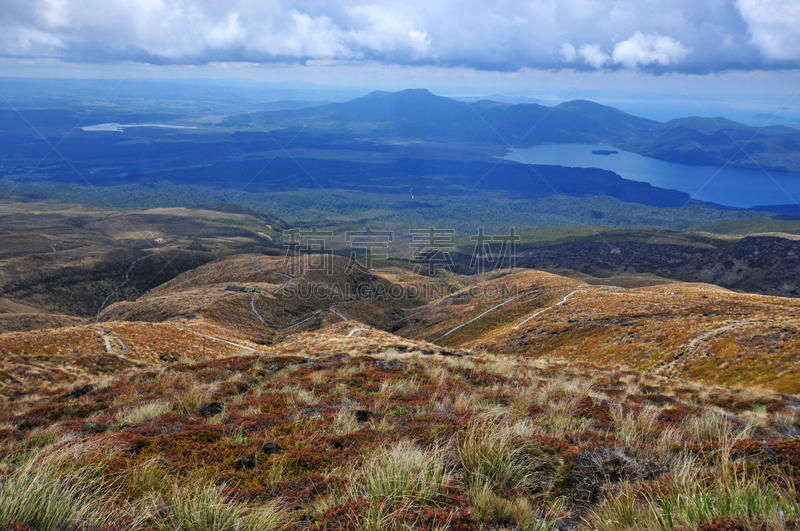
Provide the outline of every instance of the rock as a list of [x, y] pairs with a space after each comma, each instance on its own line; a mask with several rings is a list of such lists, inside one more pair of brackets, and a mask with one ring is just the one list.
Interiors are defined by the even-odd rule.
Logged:
[[135, 455], [141, 452], [143, 448], [145, 448], [146, 444], [142, 441], [138, 441], [127, 451], [131, 454]]
[[246, 471], [250, 471], [256, 468], [256, 459], [251, 456], [243, 456], [238, 459], [236, 467], [237, 469]]
[[224, 405], [220, 402], [216, 401], [200, 407], [198, 411], [202, 416], [207, 418], [222, 413], [224, 409]]
[[370, 420], [370, 418], [376, 416], [375, 413], [368, 410], [356, 410], [355, 417], [357, 422], [366, 422]]
[[274, 441], [267, 441], [261, 445], [260, 449], [261, 453], [266, 455], [270, 455], [274, 454], [278, 452], [278, 443]]
[[91, 434], [96, 434], [104, 432], [106, 429], [106, 427], [94, 422], [87, 421], [83, 423], [82, 428], [85, 431]]
[[395, 360], [390, 360], [386, 361], [382, 360], [373, 361], [373, 365], [378, 367], [384, 371], [389, 371], [398, 369], [402, 370], [404, 368], [404, 364], [402, 362]]
[[92, 384], [88, 384], [83, 386], [64, 395], [67, 398], [77, 399], [94, 390], [96, 386]]
[[561, 519], [554, 522], [552, 526], [552, 531], [574, 531], [578, 529], [578, 527], [576, 524], [565, 519]]
[[800, 399], [792, 395], [788, 394], [780, 394], [779, 396], [790, 404], [795, 406], [800, 405]]
[[339, 362], [351, 358], [351, 356], [345, 353], [334, 353], [336, 354], [325, 355], [318, 360], [320, 363], [324, 363], [326, 364], [330, 363]]

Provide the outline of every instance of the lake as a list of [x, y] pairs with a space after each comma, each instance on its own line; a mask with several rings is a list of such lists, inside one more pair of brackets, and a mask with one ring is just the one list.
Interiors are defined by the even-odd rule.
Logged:
[[196, 127], [164, 124], [153, 123], [137, 124], [104, 123], [90, 126], [80, 127], [84, 131], [122, 132], [127, 128], [133, 128], [152, 127], [159, 128], [182, 129], [196, 129]]
[[[504, 158], [521, 163], [601, 168], [612, 171], [627, 179], [645, 182], [657, 187], [677, 190], [689, 193], [693, 199], [737, 207], [747, 208], [758, 205], [796, 204], [800, 199], [800, 174], [743, 169], [728, 166], [724, 167], [698, 166], [673, 163], [654, 159], [608, 146], [575, 144], [555, 144], [512, 149]], [[618, 151], [618, 154], [600, 155], [591, 152], [598, 151]]]

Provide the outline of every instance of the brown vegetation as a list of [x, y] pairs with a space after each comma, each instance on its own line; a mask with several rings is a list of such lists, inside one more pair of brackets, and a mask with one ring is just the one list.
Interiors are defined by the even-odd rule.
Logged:
[[[97, 385], [79, 389], [68, 386], [15, 397], [0, 408], [0, 451], [3, 492], [16, 491], [16, 501], [0, 494], [0, 515], [19, 514], [11, 523], [43, 529], [39, 512], [10, 511], [36, 493], [18, 494], [32, 468], [37, 466], [47, 483], [68, 492], [74, 509], [63, 518], [77, 527], [82, 510], [97, 517], [96, 525], [134, 529], [209, 529], [309, 527], [316, 529], [794, 529], [800, 514], [795, 479], [800, 471], [798, 398], [766, 391], [714, 387], [633, 372], [612, 371], [555, 360], [486, 355], [462, 356], [372, 330], [349, 337], [346, 323], [296, 337], [293, 354], [270, 346], [270, 352], [199, 362], [170, 363], [158, 368], [132, 369], [115, 378], [95, 379]], [[201, 506], [215, 515], [202, 526], [192, 520]], [[209, 528], [211, 520], [229, 524]]]

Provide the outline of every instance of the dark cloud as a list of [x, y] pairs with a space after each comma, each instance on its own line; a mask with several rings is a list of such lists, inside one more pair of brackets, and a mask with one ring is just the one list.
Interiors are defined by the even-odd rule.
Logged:
[[372, 59], [386, 64], [460, 66], [482, 70], [515, 71], [522, 69], [641, 70], [656, 74], [672, 72], [707, 73], [729, 70], [792, 69], [800, 67], [800, 3], [783, 0], [706, 0], [676, 0], [669, 2], [630, 0], [551, 0], [482, 2], [474, 0], [390, 0], [355, 4], [343, 1], [236, 0], [197, 3], [193, 0], [0, 0], [0, 54], [9, 57], [46, 57], [85, 62], [142, 61], [158, 65], [219, 62], [300, 63], [312, 60], [351, 62]]

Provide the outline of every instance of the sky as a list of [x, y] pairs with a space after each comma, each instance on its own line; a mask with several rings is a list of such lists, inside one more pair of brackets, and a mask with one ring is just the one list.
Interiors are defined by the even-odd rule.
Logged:
[[272, 82], [303, 82], [332, 85], [383, 88], [427, 87], [455, 95], [499, 91], [558, 101], [575, 96], [633, 105], [661, 99], [661, 106], [695, 107], [698, 115], [718, 107], [745, 108], [743, 115], [785, 112], [789, 116], [800, 108], [800, 0], [532, 0], [528, 1], [430, 0], [347, 1], [327, 0], [0, 0], [0, 75], [51, 77], [237, 77]]

